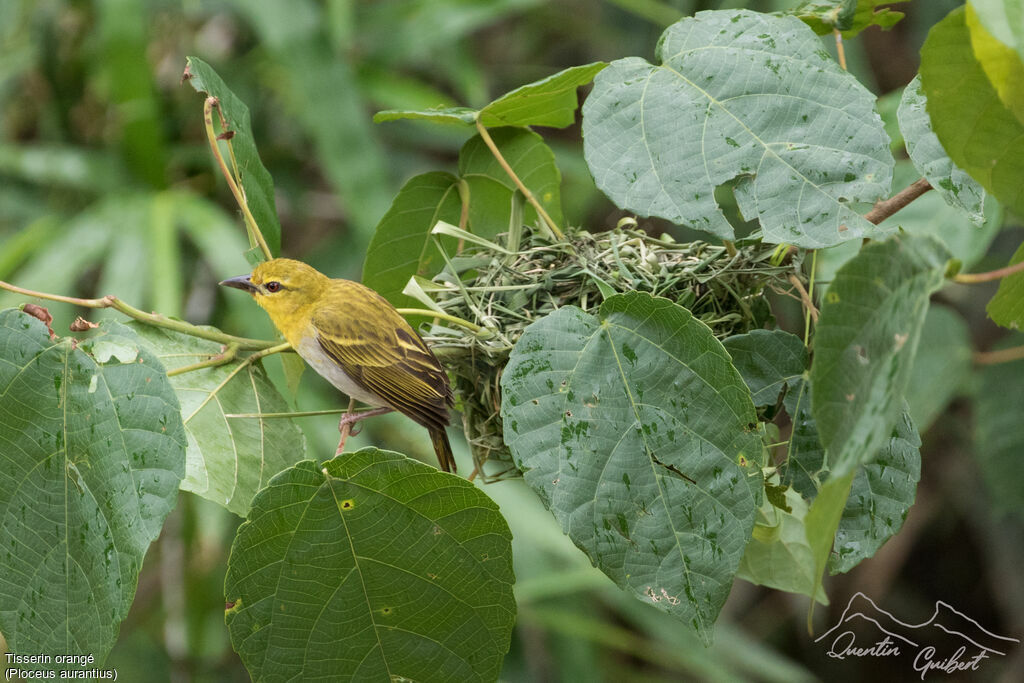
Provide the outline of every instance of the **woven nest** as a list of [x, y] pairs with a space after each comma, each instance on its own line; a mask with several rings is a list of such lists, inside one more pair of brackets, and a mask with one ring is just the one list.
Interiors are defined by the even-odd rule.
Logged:
[[436, 322], [421, 332], [453, 377], [453, 387], [478, 474], [488, 481], [519, 475], [503, 440], [500, 377], [512, 348], [526, 326], [562, 306], [573, 305], [594, 313], [607, 294], [640, 290], [669, 299], [693, 312], [720, 339], [766, 326], [773, 318], [765, 294], [768, 289], [794, 297], [792, 277], [802, 278], [799, 263], [791, 260], [784, 250], [758, 242], [738, 243], [733, 253], [722, 246], [702, 242], [676, 243], [668, 234], [656, 239], [639, 229], [618, 229], [595, 235], [582, 231], [570, 233], [565, 242], [553, 242], [540, 235], [527, 235], [521, 248], [509, 253], [467, 244], [458, 255], [447, 254], [448, 267], [424, 290], [442, 311], [485, 328], [481, 333]]

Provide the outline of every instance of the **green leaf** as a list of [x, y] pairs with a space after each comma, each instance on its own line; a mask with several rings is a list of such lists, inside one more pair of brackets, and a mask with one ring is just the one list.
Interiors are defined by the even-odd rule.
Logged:
[[540, 80], [520, 87], [491, 102], [479, 110], [463, 107], [442, 107], [424, 110], [388, 110], [379, 112], [372, 117], [376, 123], [404, 119], [427, 120], [446, 124], [474, 125], [478, 119], [485, 127], [520, 126], [536, 125], [563, 128], [575, 123], [575, 112], [578, 107], [577, 88], [591, 82], [596, 74], [608, 65], [604, 61], [589, 64], [571, 67]]
[[715, 188], [737, 179], [734, 192], [744, 219], [759, 219], [766, 241], [816, 248], [883, 233], [849, 206], [849, 202], [872, 202], [889, 193], [893, 162], [881, 120], [874, 110], [875, 97], [831, 59], [814, 33], [794, 17], [776, 17], [739, 10], [702, 12], [667, 29], [658, 45], [661, 67], [635, 57], [616, 61], [596, 76], [594, 89], [583, 106], [584, 152], [596, 183], [619, 207], [647, 216], [657, 216], [731, 239], [735, 231], [714, 199]]
[[792, 426], [787, 457], [782, 470], [782, 483], [793, 488], [807, 500], [814, 500], [828, 474], [825, 462], [825, 450], [821, 444], [817, 429], [817, 424], [812, 413], [812, 393], [809, 381], [804, 380], [788, 393], [784, 400], [787, 412], [791, 418]]
[[788, 511], [772, 504], [766, 496], [759, 510], [758, 520], [736, 575], [749, 582], [789, 592], [812, 596], [816, 601], [828, 605], [828, 600], [820, 583], [816, 581], [814, 555], [806, 537], [805, 520], [809, 504], [792, 488], [784, 488], [784, 500]]
[[904, 90], [898, 113], [900, 129], [904, 136], [908, 153], [915, 166], [949, 205], [962, 210], [975, 225], [981, 225], [984, 221], [983, 209], [985, 196], [984, 189], [962, 169], [949, 158], [938, 138], [933, 131], [926, 107], [926, 100], [921, 89], [920, 76], [916, 76]]
[[[469, 189], [469, 224], [472, 232], [488, 238], [508, 231], [513, 198], [518, 189], [513, 182], [478, 134], [466, 142], [459, 154], [459, 172]], [[559, 226], [563, 224], [560, 189], [561, 175], [551, 150], [539, 135], [528, 129], [505, 127], [490, 131], [491, 138], [511, 168]], [[525, 223], [534, 224], [538, 219], [535, 209], [528, 204], [525, 208]]]
[[1024, 60], [1024, 5], [1018, 0], [969, 0], [969, 5], [978, 16], [981, 23], [994, 38], [1002, 43], [1015, 49], [1022, 60]]
[[218, 99], [220, 109], [234, 135], [231, 140], [248, 206], [272, 253], [276, 255], [280, 253], [281, 229], [275, 205], [273, 180], [259, 157], [251, 127], [249, 109], [224, 83], [217, 73], [208, 64], [196, 57], [188, 57], [186, 72], [190, 76], [187, 81], [198, 92], [202, 92]]
[[[973, 53], [1005, 106], [1016, 116], [1019, 121], [1024, 122], [1024, 90], [1019, 86], [1024, 80], [1024, 64], [1020, 55], [1009, 45], [994, 37], [988, 30], [970, 4], [967, 4], [965, 17], [970, 36]], [[1018, 13], [1024, 19], [1019, 0], [1017, 1]]]
[[905, 412], [897, 423], [887, 446], [870, 462], [861, 467], [855, 475], [835, 538], [834, 551], [829, 560], [829, 568], [832, 574], [847, 572], [863, 560], [872, 557], [889, 538], [898, 533], [915, 498], [917, 485], [920, 478], [921, 459], [919, 451], [921, 440], [909, 413]]
[[939, 305], [932, 305], [927, 313], [921, 335], [922, 341], [918, 347], [905, 396], [913, 422], [924, 432], [943, 411], [956, 394], [967, 385], [972, 366], [972, 352], [968, 326], [964, 319], [952, 309]]
[[[132, 603], [144, 555], [176, 502], [179, 482], [183, 476], [185, 440], [177, 400], [157, 358], [140, 347], [136, 363], [100, 362], [69, 338], [51, 339], [44, 323], [15, 309], [0, 312], [0, 502], [0, 628], [12, 652], [25, 654], [54, 653], [92, 653], [103, 662]], [[133, 337], [129, 328], [109, 321], [98, 329], [98, 343], [108, 334], [121, 345]]]
[[848, 498], [855, 472], [851, 471], [842, 476], [830, 478], [822, 485], [805, 518], [805, 526], [808, 544], [811, 548], [814, 559], [814, 593], [816, 596], [821, 586], [826, 566], [829, 561], [834, 541]]
[[[1020, 455], [1024, 450], [1024, 424], [1018, 408], [1024, 404], [1024, 359], [1011, 362], [983, 366], [979, 373], [979, 381], [973, 400], [975, 426], [974, 435], [975, 449], [982, 474], [996, 511], [1003, 515], [1011, 513], [1021, 517], [1024, 510], [1024, 470], [1020, 465]], [[1015, 334], [1012, 338], [1015, 344], [1024, 343], [1024, 337]]]
[[963, 6], [933, 26], [922, 48], [921, 78], [933, 129], [951, 159], [968, 173], [1001, 202], [1019, 213], [1024, 213], [1024, 125], [1002, 102], [973, 54]]
[[[1024, 271], [1019, 271], [1011, 275], [1001, 278], [998, 290], [995, 295], [989, 302], [986, 308], [988, 315], [999, 325], [1012, 329], [1021, 329], [1024, 325]], [[1009, 265], [1013, 266], [1024, 261], [1024, 244], [1022, 244], [1013, 255]]]
[[798, 17], [814, 30], [819, 36], [831, 33], [836, 29], [840, 30], [843, 38], [848, 39], [854, 37], [862, 31], [872, 26], [877, 26], [884, 30], [891, 28], [904, 17], [904, 13], [887, 8], [878, 8], [878, 5], [899, 4], [900, 0], [844, 0], [828, 2], [817, 0], [809, 0], [794, 8], [784, 12]]
[[591, 82], [597, 73], [607, 66], [607, 62], [595, 62], [590, 64], [571, 67], [555, 74], [513, 90], [482, 108], [479, 113], [480, 122], [486, 127], [511, 126], [530, 126], [534, 125], [564, 128], [575, 123], [575, 113], [578, 107], [577, 88]]
[[[220, 505], [241, 516], [247, 514], [253, 497], [275, 475], [305, 456], [305, 441], [302, 433], [291, 419], [279, 418], [227, 418], [228, 414], [245, 414], [286, 412], [290, 409], [267, 377], [261, 365], [249, 363], [236, 372], [242, 360], [238, 359], [231, 363], [187, 372], [169, 378], [181, 404], [181, 413], [188, 439], [185, 474], [181, 487]], [[143, 325], [133, 325], [143, 343], [171, 370], [205, 360], [221, 352], [221, 344], [164, 329]]]
[[887, 441], [899, 415], [931, 294], [942, 286], [950, 255], [939, 242], [929, 237], [899, 236], [863, 247], [859, 254], [840, 268], [825, 297], [814, 339], [815, 354], [811, 372], [813, 395], [812, 408], [821, 440], [828, 453], [828, 462], [834, 478], [852, 472], [858, 464], [868, 461]]
[[749, 333], [731, 337], [724, 340], [723, 345], [730, 355], [735, 366], [751, 391], [751, 397], [756, 407], [775, 405], [784, 388], [796, 388], [808, 364], [807, 349], [798, 337], [782, 330], [754, 330]]
[[502, 659], [508, 648], [515, 615], [510, 531], [496, 504], [470, 483], [396, 453], [366, 448], [319, 465], [305, 460], [278, 475], [256, 498], [232, 545], [225, 582], [226, 621], [233, 643], [254, 680], [417, 681], [494, 681], [498, 676]]
[[363, 268], [362, 282], [376, 291], [397, 307], [419, 307], [418, 301], [401, 293], [413, 275], [432, 276], [441, 270], [444, 262], [431, 237], [430, 231], [439, 219], [458, 225], [461, 207], [457, 177], [441, 172], [431, 172], [412, 177], [397, 194], [391, 206], [378, 225], [368, 248]]
[[630, 293], [607, 298], [597, 318], [573, 306], [563, 307], [527, 327], [514, 348], [502, 377], [502, 413], [506, 441], [529, 486], [537, 492], [567, 533], [604, 573], [632, 594], [689, 624], [706, 640], [728, 592], [754, 523], [761, 487], [762, 446], [754, 429], [756, 414], [746, 386], [712, 331], [675, 303], [643, 293]]

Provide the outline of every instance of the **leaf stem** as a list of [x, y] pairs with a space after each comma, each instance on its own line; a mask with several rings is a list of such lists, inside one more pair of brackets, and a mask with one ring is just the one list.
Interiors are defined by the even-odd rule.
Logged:
[[211, 356], [206, 360], [167, 371], [167, 376], [170, 377], [205, 368], [218, 366], [229, 362], [236, 357], [239, 348], [237, 344], [230, 344], [225, 347], [223, 352]]
[[1024, 346], [1017, 346], [1015, 347], [985, 352], [975, 352], [972, 356], [973, 361], [977, 364], [986, 365], [1006, 363], [1024, 359]]
[[863, 218], [876, 225], [880, 223], [906, 206], [932, 188], [927, 179], [921, 178], [889, 199], [879, 201], [874, 206]]
[[219, 331], [203, 328], [183, 321], [170, 318], [157, 313], [146, 313], [111, 295], [93, 299], [86, 299], [33, 291], [0, 281], [0, 288], [13, 292], [36, 298], [61, 302], [92, 309], [112, 308], [136, 320], [153, 326], [180, 332], [187, 335], [225, 344], [236, 344], [239, 349], [265, 349], [273, 347], [277, 342], [233, 336]]
[[993, 281], [1019, 273], [1024, 271], [1024, 261], [1022, 261], [999, 269], [991, 271], [979, 273], [959, 273], [952, 278], [955, 282], [967, 284], [972, 284]]
[[560, 229], [533, 194], [522, 182], [505, 159], [489, 134], [485, 126], [477, 119], [475, 124], [481, 138], [488, 147], [502, 168], [513, 181], [550, 229], [556, 239], [562, 242], [566, 241], [565, 235]]
[[333, 409], [310, 411], [284, 412], [268, 413], [253, 413], [225, 414], [224, 417], [233, 419], [254, 418], [266, 419], [279, 418], [309, 417], [313, 416], [334, 415], [347, 412], [347, 408], [338, 408]]
[[215, 97], [207, 97], [204, 104], [204, 122], [209, 144], [220, 169], [234, 197], [242, 212], [250, 238], [256, 242], [267, 260], [274, 259], [270, 249], [256, 221], [250, 212], [240, 179], [236, 181], [235, 175], [229, 170], [219, 147], [218, 138], [213, 128], [213, 121], [212, 110], [216, 106], [221, 119], [221, 125], [224, 130], [223, 136], [228, 142], [232, 159], [232, 163], [237, 171], [233, 150], [230, 146], [230, 139], [227, 135], [227, 125], [219, 106], [219, 100]]
[[847, 71], [847, 66], [845, 52], [841, 31], [837, 28], [834, 28], [833, 31], [835, 39], [836, 45], [838, 62], [842, 70]]

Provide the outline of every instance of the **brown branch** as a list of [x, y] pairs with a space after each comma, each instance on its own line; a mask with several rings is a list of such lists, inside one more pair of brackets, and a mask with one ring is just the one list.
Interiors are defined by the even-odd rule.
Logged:
[[878, 201], [871, 210], [863, 217], [873, 224], [877, 225], [897, 212], [926, 192], [933, 188], [925, 178], [921, 178], [889, 199]]
[[953, 277], [954, 281], [959, 283], [970, 284], [993, 281], [1016, 274], [1020, 272], [1024, 272], [1024, 261], [995, 270], [987, 272], [969, 274], [963, 273], [958, 274]]
[[975, 352], [972, 356], [973, 361], [977, 364], [985, 365], [1005, 363], [1014, 361], [1024, 359], [1024, 346], [1017, 346], [1015, 347], [985, 352]]
[[819, 314], [809, 294], [795, 274], [790, 273], [788, 278], [799, 294], [802, 303], [805, 309], [810, 315], [817, 324]]

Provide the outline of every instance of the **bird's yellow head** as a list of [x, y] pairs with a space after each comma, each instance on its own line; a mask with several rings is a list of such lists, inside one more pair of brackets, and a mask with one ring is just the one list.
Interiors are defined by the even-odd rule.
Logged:
[[220, 285], [241, 289], [252, 294], [258, 304], [265, 309], [279, 330], [287, 334], [291, 322], [308, 316], [308, 307], [315, 305], [329, 284], [329, 278], [305, 263], [293, 259], [279, 258], [258, 264], [251, 274], [223, 280]]

